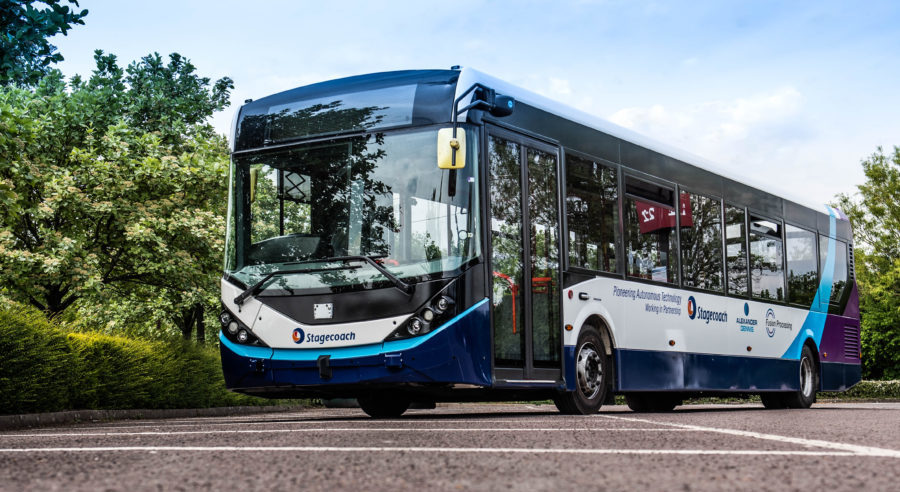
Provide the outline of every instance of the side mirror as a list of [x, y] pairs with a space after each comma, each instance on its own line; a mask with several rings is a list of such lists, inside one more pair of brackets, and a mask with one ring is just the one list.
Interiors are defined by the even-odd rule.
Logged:
[[260, 169], [258, 167], [250, 169], [250, 194], [249, 192], [250, 203], [254, 203], [256, 196], [256, 190], [258, 179]]
[[443, 128], [438, 131], [437, 146], [437, 163], [439, 169], [461, 169], [465, 167], [466, 146], [465, 131], [460, 129], [456, 131], [457, 135], [453, 138], [454, 128]]

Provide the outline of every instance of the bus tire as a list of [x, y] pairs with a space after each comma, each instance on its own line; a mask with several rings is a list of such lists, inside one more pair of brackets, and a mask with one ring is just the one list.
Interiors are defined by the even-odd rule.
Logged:
[[401, 395], [382, 394], [384, 395], [376, 395], [362, 396], [358, 398], [358, 402], [361, 409], [372, 418], [395, 418], [401, 416], [409, 407], [411, 403], [409, 399]]
[[818, 367], [812, 350], [808, 345], [804, 345], [801, 353], [799, 373], [799, 391], [784, 394], [784, 403], [789, 408], [809, 408], [816, 400], [816, 393], [818, 386]]
[[625, 396], [627, 406], [634, 412], [650, 413], [661, 412], [670, 412], [677, 406], [682, 404], [683, 400], [681, 396], [677, 394], [659, 393], [627, 393]]
[[554, 402], [561, 413], [573, 415], [586, 415], [596, 413], [606, 399], [606, 395], [609, 389], [608, 379], [611, 373], [610, 357], [606, 352], [606, 348], [596, 328], [591, 325], [584, 325], [578, 338], [575, 354], [575, 391], [565, 392], [554, 398]]

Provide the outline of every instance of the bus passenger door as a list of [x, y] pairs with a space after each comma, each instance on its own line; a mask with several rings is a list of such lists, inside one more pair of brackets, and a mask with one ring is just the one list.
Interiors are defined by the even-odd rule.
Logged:
[[491, 128], [488, 132], [488, 145], [491, 242], [493, 351], [495, 380], [498, 384], [537, 383], [552, 383], [561, 379], [562, 331], [560, 309], [560, 289], [558, 173], [558, 151], [555, 147], [505, 131]]

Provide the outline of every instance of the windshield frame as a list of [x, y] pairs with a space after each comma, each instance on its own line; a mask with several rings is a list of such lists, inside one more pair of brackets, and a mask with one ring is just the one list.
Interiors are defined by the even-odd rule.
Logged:
[[[404, 282], [411, 284], [438, 279], [455, 278], [471, 267], [483, 261], [483, 218], [480, 134], [479, 126], [466, 124], [459, 127], [468, 134], [466, 168], [459, 171], [440, 170], [435, 160], [413, 164], [426, 176], [439, 183], [438, 201], [429, 203], [452, 205], [457, 212], [444, 217], [448, 230], [445, 240], [453, 241], [453, 235], [460, 236], [466, 230], [466, 248], [458, 250], [463, 256], [456, 256], [458, 263], [452, 264], [451, 255], [445, 247], [442, 251], [446, 259], [413, 261], [406, 264], [409, 268], [397, 269], [398, 263], [386, 263], [378, 252], [362, 252], [357, 256], [370, 256], [382, 267]], [[239, 217], [242, 206], [249, 209], [247, 171], [252, 164], [242, 160], [251, 157], [275, 156], [279, 153], [308, 149], [312, 152], [321, 146], [342, 145], [355, 139], [390, 138], [420, 133], [424, 137], [434, 135], [434, 145], [429, 151], [436, 151], [437, 131], [447, 125], [429, 125], [371, 132], [358, 132], [337, 136], [327, 136], [233, 152], [229, 170], [229, 196], [225, 256], [223, 267], [224, 279], [233, 284], [246, 288], [271, 272], [295, 269], [297, 262], [266, 262], [253, 265], [248, 263], [246, 250], [252, 243], [246, 230], [251, 219]], [[358, 271], [371, 274], [370, 278], [345, 285], [321, 285], [302, 288], [290, 288], [271, 281], [256, 296], [276, 296], [332, 293], [396, 287], [395, 282], [365, 263]], [[332, 263], [333, 256], [298, 259], [305, 263]], [[464, 229], [449, 229], [454, 217], [465, 217]], [[456, 179], [456, 191], [454, 196], [449, 196], [448, 183], [456, 173], [462, 173]], [[237, 257], [240, 253], [245, 255], [244, 263], [239, 266]], [[414, 204], [424, 197], [411, 195]], [[378, 166], [391, 162], [388, 155]], [[243, 241], [238, 241], [238, 234], [242, 235]], [[418, 272], [411, 266], [421, 267]], [[249, 266], [254, 271], [245, 272]], [[287, 234], [273, 238], [284, 238]]]

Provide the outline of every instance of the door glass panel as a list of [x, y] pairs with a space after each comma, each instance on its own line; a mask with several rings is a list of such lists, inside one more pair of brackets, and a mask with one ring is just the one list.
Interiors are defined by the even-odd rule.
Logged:
[[528, 148], [527, 153], [528, 170], [530, 259], [531, 274], [533, 358], [535, 367], [556, 367], [560, 358], [560, 323], [558, 283], [559, 260], [557, 174], [557, 160], [556, 155]]
[[521, 145], [491, 136], [489, 140], [491, 219], [492, 256], [493, 276], [492, 310], [494, 331], [494, 351], [496, 362], [500, 366], [524, 367], [524, 339], [525, 321], [523, 317], [523, 267], [521, 203], [521, 169], [520, 165]]

